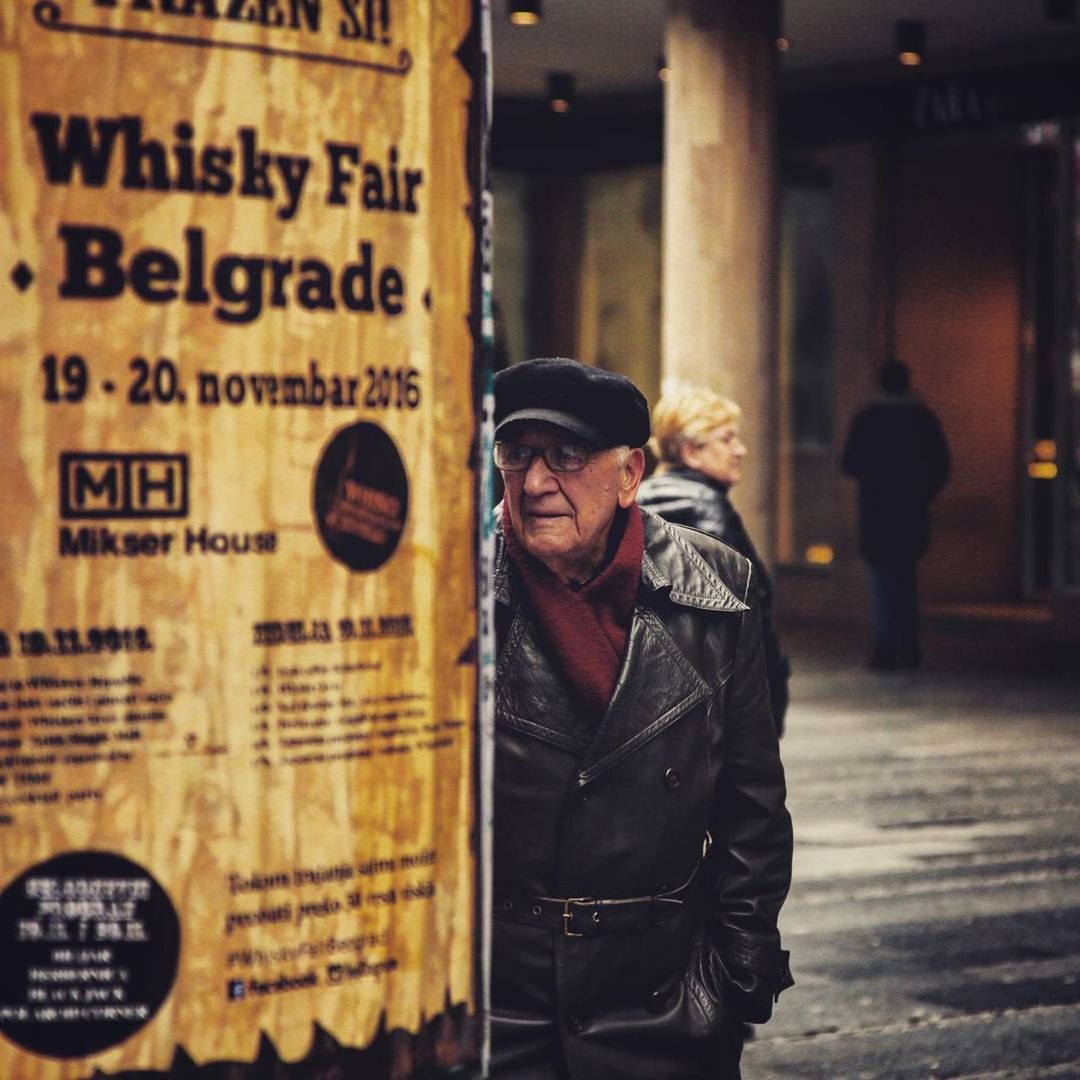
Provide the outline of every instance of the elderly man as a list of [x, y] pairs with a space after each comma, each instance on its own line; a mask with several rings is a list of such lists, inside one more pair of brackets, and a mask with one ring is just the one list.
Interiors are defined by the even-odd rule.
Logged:
[[665, 522], [635, 504], [649, 431], [648, 404], [635, 386], [623, 377], [564, 359], [538, 359], [514, 366], [496, 375], [495, 460], [506, 486], [493, 586], [497, 612], [494, 953], [492, 989], [492, 1076], [520, 1080], [724, 1080], [738, 1077], [743, 1023], [767, 1020], [777, 994], [792, 983], [775, 923], [790, 882], [791, 833], [775, 728], [771, 719], [752, 569], [745, 558], [707, 536]]

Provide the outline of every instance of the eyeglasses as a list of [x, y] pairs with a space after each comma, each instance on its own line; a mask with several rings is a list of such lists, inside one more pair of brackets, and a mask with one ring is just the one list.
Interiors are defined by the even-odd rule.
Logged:
[[503, 472], [522, 472], [527, 470], [536, 456], [542, 457], [546, 465], [552, 472], [561, 473], [576, 472], [584, 468], [596, 451], [592, 448], [578, 444], [570, 443], [559, 444], [541, 449], [517, 443], [496, 442], [494, 446], [494, 458], [496, 466]]

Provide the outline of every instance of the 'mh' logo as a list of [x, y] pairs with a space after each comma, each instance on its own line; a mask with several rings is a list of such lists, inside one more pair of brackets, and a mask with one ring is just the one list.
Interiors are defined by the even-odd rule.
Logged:
[[186, 517], [188, 513], [188, 459], [186, 454], [85, 453], [65, 452], [60, 455], [60, 510], [63, 519]]

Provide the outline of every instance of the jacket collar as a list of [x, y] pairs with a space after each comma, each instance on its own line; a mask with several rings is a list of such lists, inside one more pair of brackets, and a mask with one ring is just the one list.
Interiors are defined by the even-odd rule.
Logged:
[[[739, 612], [747, 610], [747, 605], [740, 600], [693, 546], [674, 527], [652, 512], [641, 509], [646, 537], [642, 568], [642, 586], [653, 594], [666, 590], [672, 602], [683, 606], [717, 612]], [[496, 526], [496, 548], [493, 573], [493, 593], [495, 601], [512, 607], [513, 601], [508, 558], [500, 529]], [[501, 521], [501, 503], [494, 510], [496, 523]]]
[[748, 610], [747, 605], [738, 598], [694, 546], [673, 526], [652, 512], [643, 509], [642, 513], [645, 527], [645, 549], [642, 571], [642, 579], [644, 586], [654, 592], [667, 589], [672, 603], [710, 611], [739, 612]]
[[495, 550], [492, 574], [492, 590], [495, 601], [508, 606], [513, 606], [510, 572], [511, 563], [502, 534], [502, 504], [501, 500], [491, 512], [495, 539]]
[[731, 484], [725, 484], [699, 470], [693, 469], [687, 466], [669, 466], [665, 471], [654, 474], [654, 478], [658, 481], [669, 478], [697, 483], [718, 491], [726, 496], [730, 489]]

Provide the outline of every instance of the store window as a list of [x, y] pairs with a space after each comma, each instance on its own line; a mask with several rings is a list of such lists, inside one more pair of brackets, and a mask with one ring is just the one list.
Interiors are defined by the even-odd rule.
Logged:
[[1073, 195], [1071, 202], [1072, 227], [1071, 276], [1072, 297], [1068, 346], [1069, 363], [1066, 370], [1062, 434], [1066, 450], [1059, 458], [1064, 467], [1064, 487], [1061, 497], [1064, 530], [1064, 577], [1066, 586], [1080, 589], [1080, 193], [1077, 189], [1080, 182], [1080, 137], [1074, 137], [1070, 179]]
[[834, 259], [834, 194], [829, 170], [807, 161], [785, 167], [781, 180], [781, 224], [780, 370], [781, 410], [779, 472], [779, 555], [782, 562], [797, 565], [827, 565], [832, 561], [836, 470], [834, 445], [834, 344], [833, 321]]

